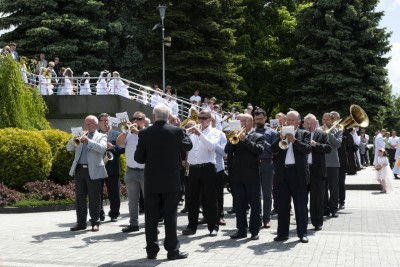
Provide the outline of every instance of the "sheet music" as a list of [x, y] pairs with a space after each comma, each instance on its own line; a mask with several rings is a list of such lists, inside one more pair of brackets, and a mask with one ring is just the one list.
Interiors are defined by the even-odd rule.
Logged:
[[71, 132], [73, 136], [79, 136], [83, 135], [83, 128], [81, 127], [71, 127]]
[[294, 136], [295, 135], [294, 126], [290, 125], [292, 126], [283, 126], [282, 129], [282, 135], [284, 136], [288, 134], [290, 134]]

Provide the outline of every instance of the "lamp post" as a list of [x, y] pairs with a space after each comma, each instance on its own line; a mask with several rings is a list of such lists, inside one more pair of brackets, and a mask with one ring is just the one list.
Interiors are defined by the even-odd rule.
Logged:
[[165, 93], [165, 86], [166, 88], [165, 81], [165, 50], [164, 39], [165, 31], [164, 22], [165, 14], [167, 7], [164, 5], [159, 5], [158, 8], [160, 15], [161, 19], [162, 35], [162, 83], [163, 93]]

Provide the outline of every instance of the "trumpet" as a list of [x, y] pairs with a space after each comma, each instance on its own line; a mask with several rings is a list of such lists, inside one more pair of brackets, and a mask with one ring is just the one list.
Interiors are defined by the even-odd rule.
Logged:
[[240, 135], [246, 131], [246, 128], [244, 127], [240, 130], [236, 130], [229, 133], [227, 137], [228, 141], [232, 144], [236, 144], [240, 141], [239, 136], [240, 138]]
[[283, 150], [287, 150], [289, 146], [289, 143], [287, 138], [285, 135], [285, 138], [280, 141], [278, 145], [279, 145], [279, 147]]
[[132, 130], [132, 128], [137, 128], [137, 124], [135, 123], [131, 124], [130, 122], [129, 124], [127, 123], [123, 124], [122, 124], [121, 128], [121, 132], [122, 132], [126, 134]]
[[193, 132], [187, 132], [195, 128], [199, 128], [197, 129], [201, 130], [201, 124], [197, 124], [195, 125], [185, 129], [186, 131], [189, 135], [193, 134]]
[[89, 132], [88, 131], [84, 131], [82, 135], [81, 136], [77, 136], [73, 137], [73, 138], [72, 142], [74, 146], [78, 146], [82, 143], [81, 142], [82, 137], [87, 136]]
[[110, 160], [110, 161], [114, 159], [113, 153], [110, 151], [106, 151], [104, 155], [103, 162], [104, 160], [104, 164], [107, 164], [108, 161]]

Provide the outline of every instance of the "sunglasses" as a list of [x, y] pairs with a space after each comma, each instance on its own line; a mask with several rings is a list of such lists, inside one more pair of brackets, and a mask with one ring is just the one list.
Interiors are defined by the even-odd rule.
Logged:
[[210, 118], [211, 117], [198, 117], [198, 120], [206, 120]]
[[132, 117], [132, 120], [135, 120], [139, 121], [144, 120], [144, 118], [138, 117]]

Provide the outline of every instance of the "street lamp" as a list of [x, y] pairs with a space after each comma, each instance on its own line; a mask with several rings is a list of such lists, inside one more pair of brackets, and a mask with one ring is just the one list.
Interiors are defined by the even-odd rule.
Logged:
[[165, 14], [167, 7], [164, 5], [159, 5], [158, 8], [160, 15], [161, 19], [162, 35], [162, 77], [162, 83], [163, 93], [165, 93], [165, 86], [166, 88], [165, 81], [165, 54], [164, 39], [165, 31], [164, 22]]

